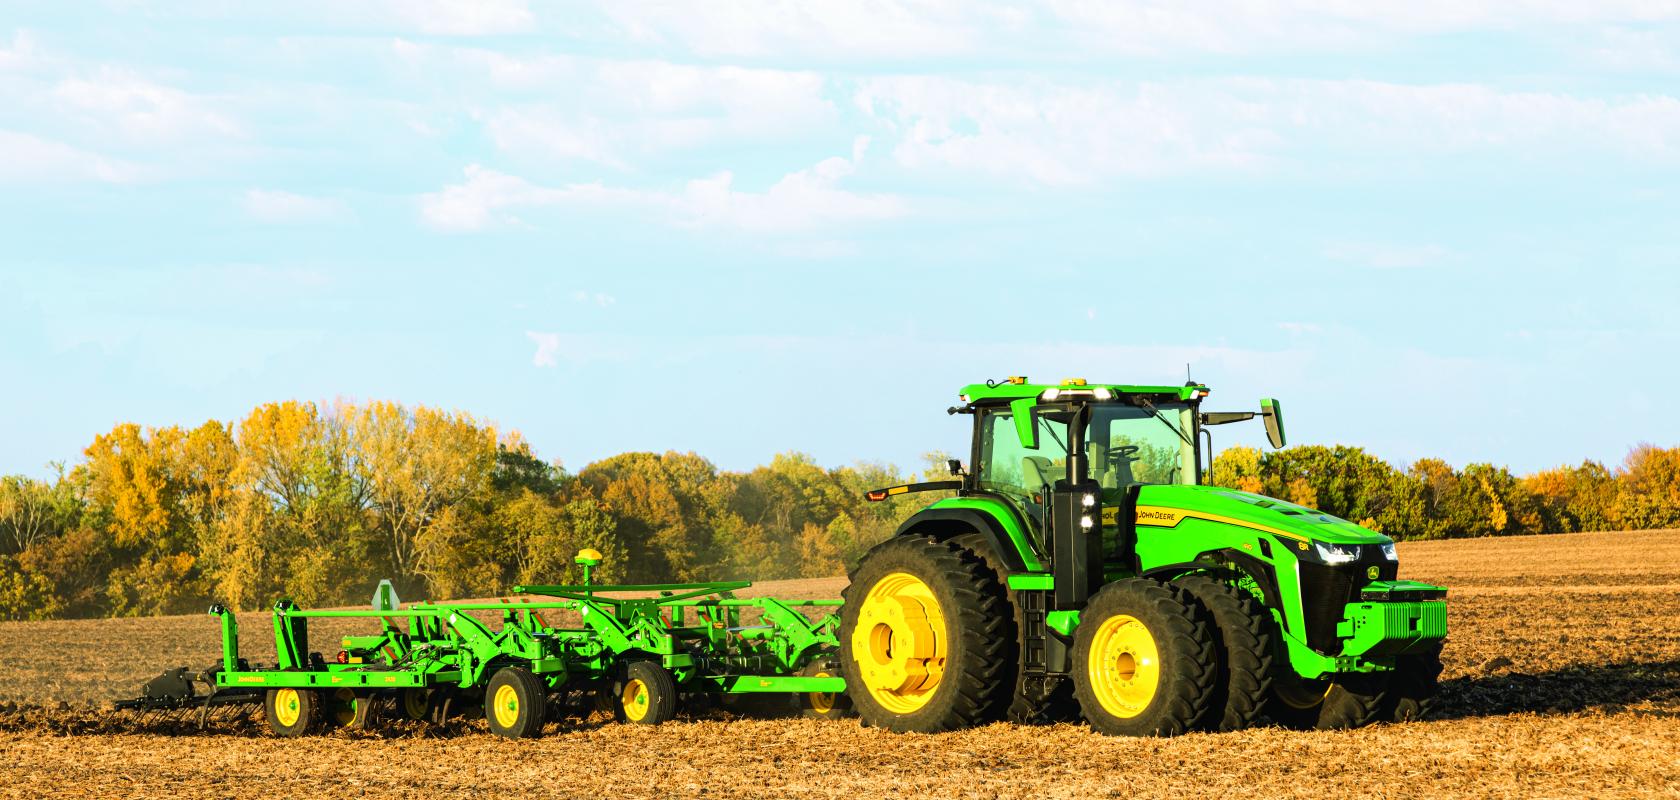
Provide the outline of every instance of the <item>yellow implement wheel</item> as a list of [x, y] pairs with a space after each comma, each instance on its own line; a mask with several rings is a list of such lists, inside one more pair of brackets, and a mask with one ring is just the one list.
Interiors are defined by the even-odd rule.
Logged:
[[523, 666], [509, 666], [501, 669], [492, 677], [485, 691], [485, 718], [492, 733], [512, 739], [538, 737], [548, 717], [547, 689], [542, 679]]
[[1160, 684], [1160, 655], [1154, 637], [1143, 623], [1130, 615], [1122, 614], [1104, 620], [1094, 635], [1087, 667], [1094, 696], [1109, 713], [1120, 718], [1134, 718], [1145, 709], [1155, 697]]
[[[837, 719], [853, 715], [854, 711], [850, 698], [843, 692], [816, 692], [812, 691], [795, 696], [796, 704], [804, 717], [816, 719]], [[833, 655], [822, 655], [812, 660], [796, 673], [802, 677], [830, 678], [839, 675], [837, 657]]]
[[497, 689], [492, 701], [492, 711], [497, 721], [502, 727], [509, 728], [513, 727], [518, 721], [519, 707], [518, 693], [512, 684], [504, 684]]
[[321, 718], [321, 697], [315, 690], [290, 688], [269, 689], [265, 698], [265, 714], [271, 730], [278, 736], [289, 737], [301, 736], [316, 729]]
[[333, 693], [330, 709], [332, 723], [340, 727], [349, 726], [356, 720], [357, 712], [357, 704], [364, 701], [359, 700], [353, 691], [347, 688], [340, 688]]
[[658, 663], [651, 661], [635, 661], [624, 666], [621, 680], [616, 685], [615, 693], [618, 699], [618, 711], [622, 720], [636, 724], [657, 725], [674, 718], [677, 707], [678, 692], [674, 678], [671, 673]]
[[640, 722], [646, 718], [649, 711], [649, 693], [646, 684], [637, 678], [626, 682], [621, 693], [620, 701], [626, 718], [632, 722]]
[[282, 725], [289, 727], [294, 726], [301, 715], [301, 705], [298, 690], [290, 688], [278, 690], [274, 703], [276, 720]]
[[[809, 692], [807, 698], [810, 710], [819, 715], [827, 715], [835, 709], [835, 693]], [[812, 677], [826, 678], [832, 676], [826, 671], [818, 671]]]
[[864, 688], [881, 707], [895, 714], [911, 714], [926, 705], [940, 686], [949, 652], [949, 637], [940, 605], [931, 587], [917, 576], [904, 572], [894, 572], [883, 577], [873, 585], [855, 613], [857, 621], [851, 636], [851, 652], [857, 663]]

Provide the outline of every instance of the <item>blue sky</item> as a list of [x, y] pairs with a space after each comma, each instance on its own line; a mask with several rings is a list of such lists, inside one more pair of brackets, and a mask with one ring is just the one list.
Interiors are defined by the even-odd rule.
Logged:
[[[1187, 362], [1225, 408], [1249, 409], [1262, 394], [1284, 400], [1293, 442], [1358, 444], [1399, 464], [1426, 455], [1532, 470], [1592, 458], [1616, 463], [1636, 441], [1680, 445], [1677, 305], [1680, 301], [1680, 3], [1422, 2], [1051, 3], [1025, 8], [969, 2], [711, 3], [641, 2], [538, 4], [508, 0], [403, 2], [293, 3], [243, 11], [227, 3], [4, 3], [0, 31], [0, 470], [42, 474], [118, 422], [193, 424], [280, 399], [382, 398], [461, 409], [524, 435], [542, 456], [573, 468], [626, 449], [693, 450], [735, 469], [796, 448], [829, 465], [879, 459], [910, 467], [930, 448], [960, 449], [967, 430], [943, 411], [964, 383], [1013, 374], [1139, 382], [1181, 382]], [[1260, 442], [1258, 426], [1218, 429], [1218, 445]]]

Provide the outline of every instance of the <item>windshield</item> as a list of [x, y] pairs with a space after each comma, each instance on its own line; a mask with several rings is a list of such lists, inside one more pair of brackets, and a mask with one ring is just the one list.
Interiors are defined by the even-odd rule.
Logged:
[[1093, 405], [1091, 420], [1086, 436], [1090, 475], [1105, 489], [1119, 489], [1138, 484], [1198, 484], [1191, 409], [1184, 403], [1162, 403], [1142, 407], [1114, 403]]

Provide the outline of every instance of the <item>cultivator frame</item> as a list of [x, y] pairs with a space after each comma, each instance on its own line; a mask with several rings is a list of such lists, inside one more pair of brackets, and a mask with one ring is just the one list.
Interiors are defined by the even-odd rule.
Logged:
[[[207, 696], [196, 693], [186, 667], [168, 671], [147, 685], [142, 697], [117, 704], [129, 709], [185, 709], [265, 702], [271, 727], [283, 735], [296, 735], [337, 724], [368, 729], [378, 723], [381, 708], [394, 707], [410, 718], [436, 721], [482, 708], [493, 732], [514, 738], [538, 735], [559, 695], [580, 689], [618, 702], [617, 714], [631, 721], [657, 725], [674, 714], [681, 696], [753, 693], [796, 693], [806, 696], [805, 707], [827, 717], [844, 712], [844, 681], [832, 661], [839, 618], [832, 612], [811, 620], [799, 608], [839, 606], [841, 601], [735, 597], [750, 581], [603, 585], [589, 580], [600, 555], [586, 550], [577, 561], [585, 567], [582, 585], [515, 585], [512, 598], [492, 601], [399, 604], [388, 582], [382, 582], [371, 609], [305, 610], [284, 599], [275, 604], [272, 615], [276, 660], [271, 667], [254, 666], [240, 656], [238, 622], [233, 611], [218, 605], [209, 610], [221, 624], [222, 664], [195, 677], [214, 687]], [[364, 618], [380, 621], [378, 634], [344, 637], [336, 659], [311, 650], [309, 619]], [[551, 626], [544, 613], [577, 612], [580, 627]], [[474, 614], [500, 611], [500, 629], [495, 631]], [[753, 624], [742, 624], [748, 610], [758, 611]]]

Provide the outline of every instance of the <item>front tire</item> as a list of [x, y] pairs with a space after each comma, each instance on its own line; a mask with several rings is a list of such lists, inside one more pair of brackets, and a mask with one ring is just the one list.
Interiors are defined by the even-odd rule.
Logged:
[[1382, 673], [1346, 673], [1323, 679], [1305, 679], [1296, 674], [1286, 661], [1278, 663], [1266, 714], [1285, 727], [1301, 730], [1335, 730], [1362, 727], [1375, 720], [1383, 702], [1389, 675]]
[[1106, 585], [1089, 600], [1076, 632], [1073, 660], [1075, 695], [1092, 728], [1107, 735], [1172, 736], [1188, 732], [1206, 713], [1218, 672], [1213, 637], [1199, 608], [1186, 591], [1143, 578], [1130, 578]]
[[1185, 590], [1210, 614], [1214, 629], [1218, 673], [1206, 718], [1197, 726], [1204, 730], [1222, 732], [1241, 730], [1254, 725], [1264, 708], [1271, 684], [1273, 638], [1271, 634], [1273, 623], [1270, 613], [1253, 595], [1209, 575], [1195, 574], [1175, 579], [1173, 584]]
[[851, 701], [865, 724], [897, 732], [931, 733], [968, 727], [985, 721], [1006, 703], [1014, 682], [1006, 679], [1013, 664], [1011, 618], [996, 577], [975, 555], [952, 543], [917, 534], [892, 538], [876, 546], [862, 558], [845, 592], [840, 632], [841, 664]]
[[1427, 719], [1435, 709], [1439, 687], [1439, 677], [1443, 670], [1440, 643], [1425, 651], [1426, 652], [1398, 657], [1395, 671], [1391, 674], [1388, 692], [1378, 716], [1379, 720], [1394, 722], [1407, 722]]

